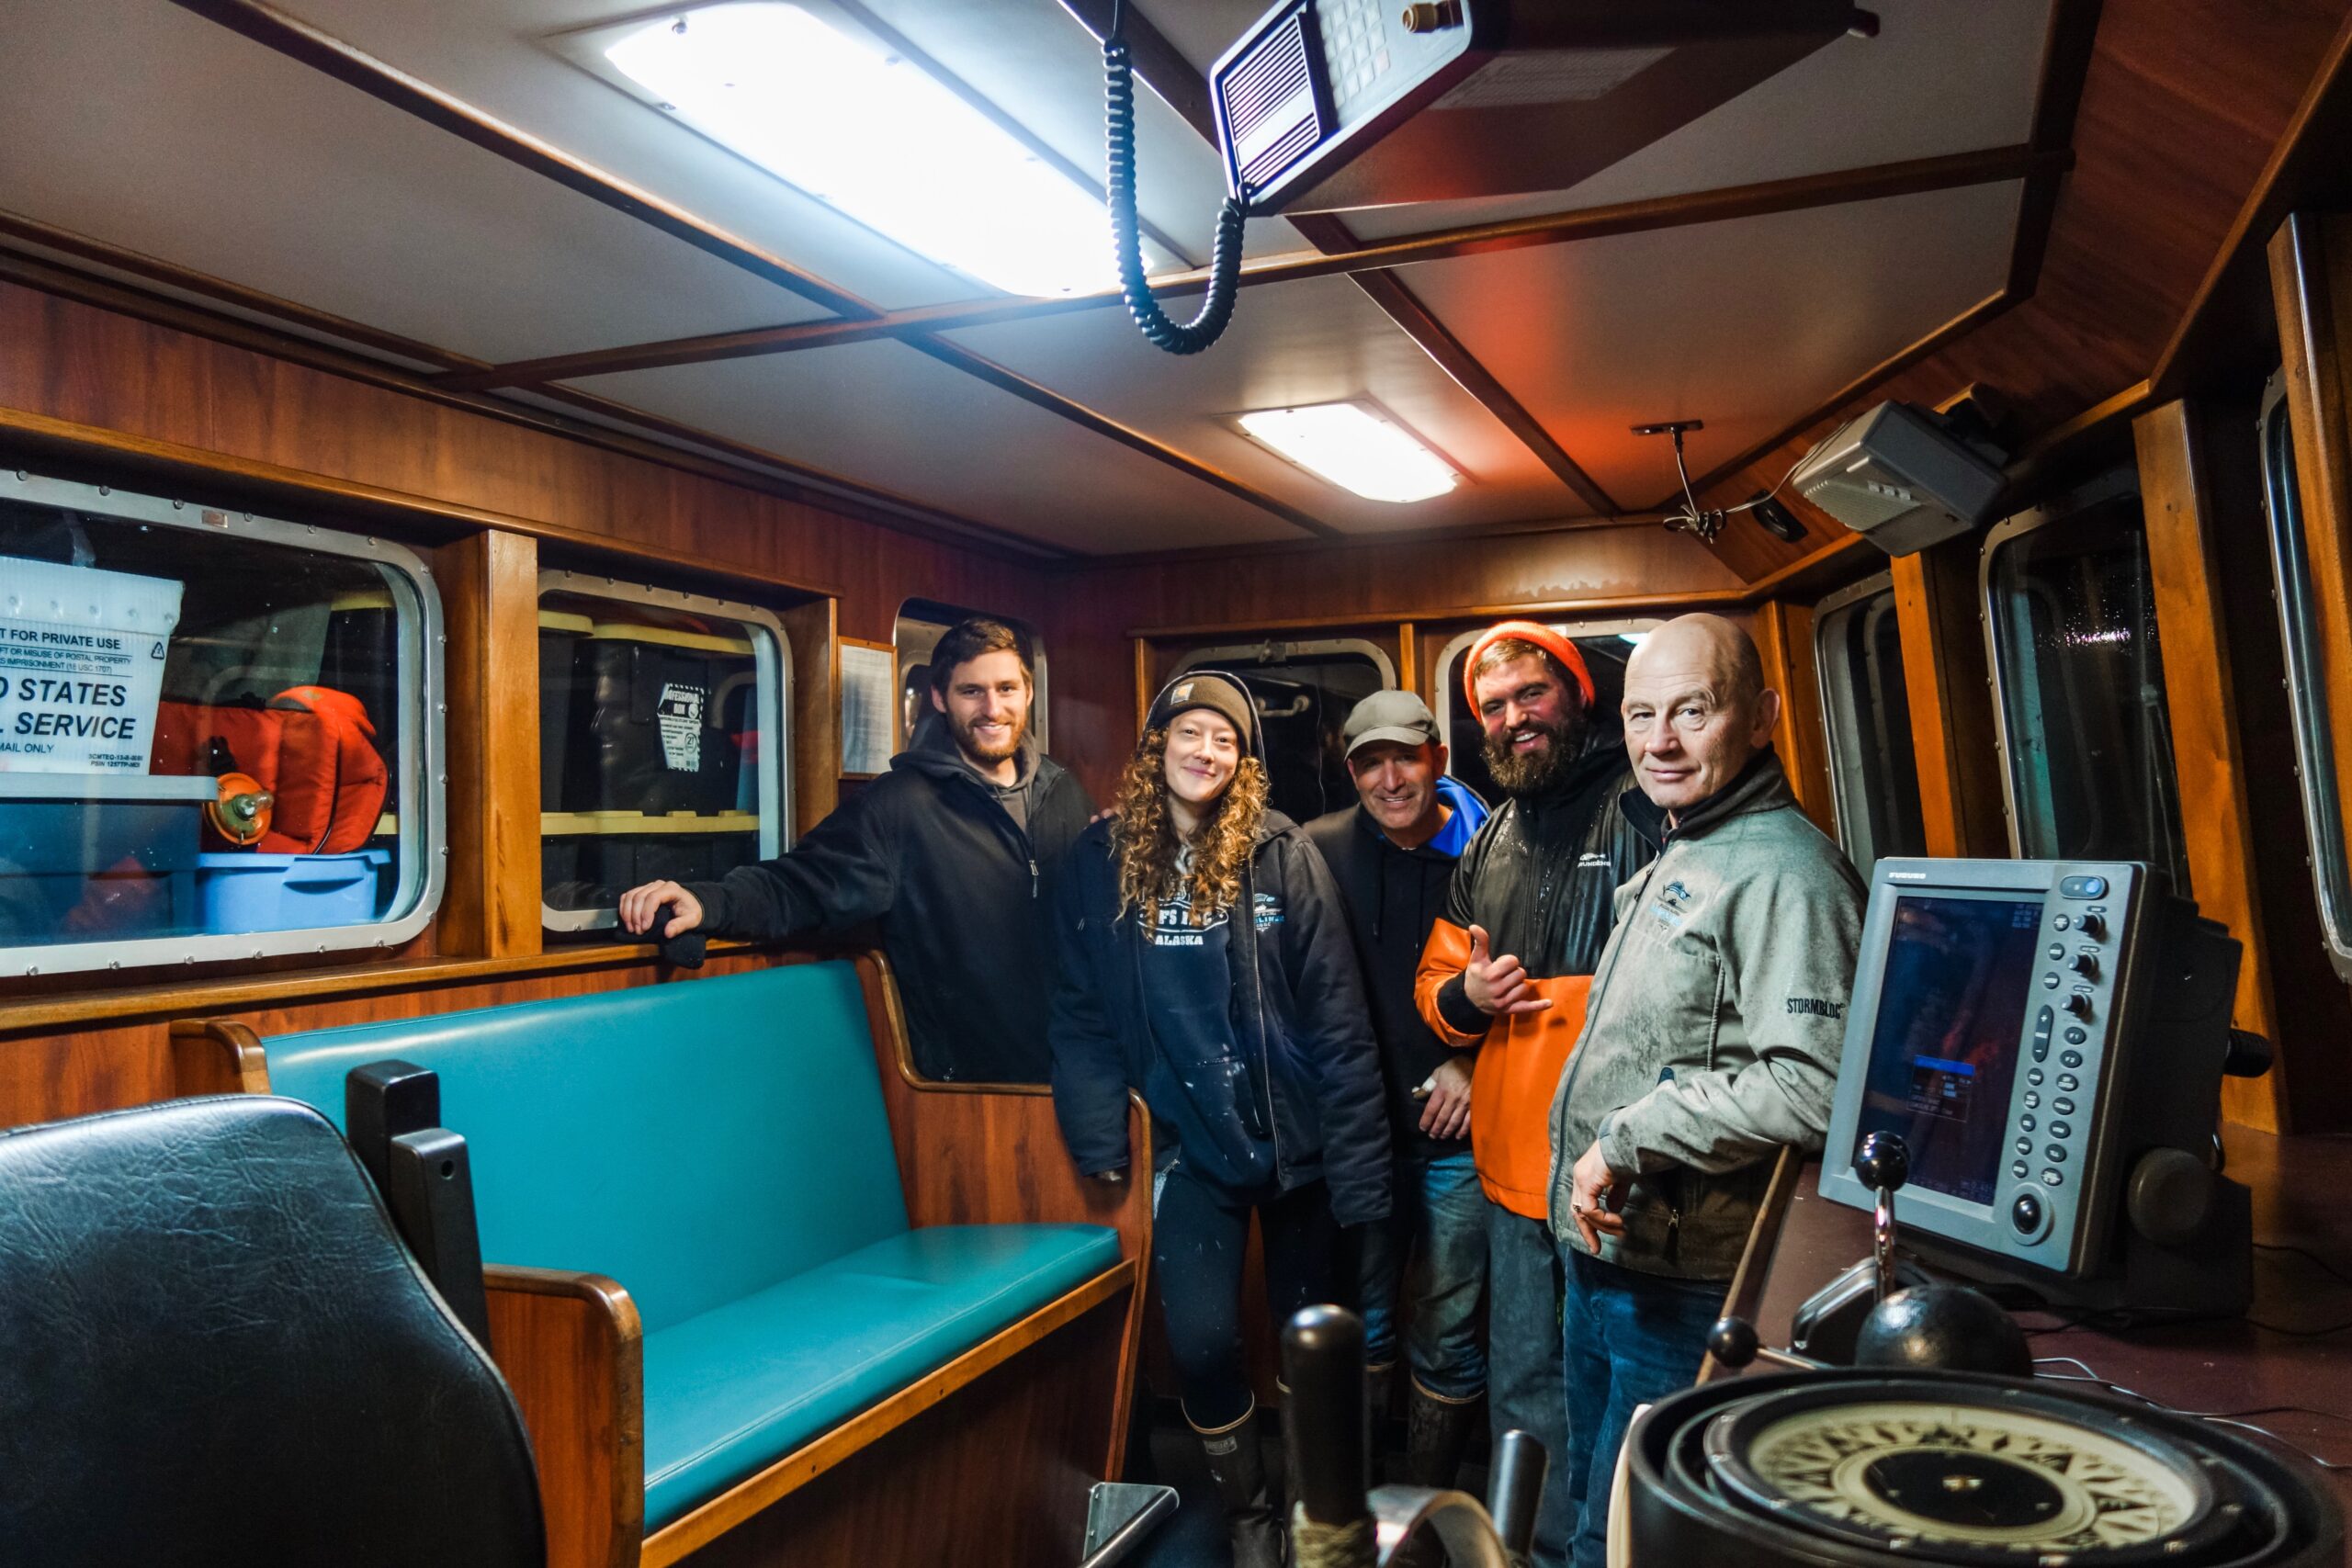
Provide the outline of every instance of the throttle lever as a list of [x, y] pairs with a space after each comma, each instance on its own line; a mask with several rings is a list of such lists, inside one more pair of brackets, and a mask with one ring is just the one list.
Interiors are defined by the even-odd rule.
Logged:
[[1882, 1131], [1871, 1133], [1863, 1139], [1854, 1159], [1854, 1174], [1876, 1193], [1872, 1227], [1872, 1249], [1875, 1267], [1875, 1303], [1883, 1303], [1900, 1288], [1896, 1276], [1895, 1260], [1897, 1232], [1894, 1210], [1894, 1194], [1906, 1183], [1909, 1172], [1908, 1146], [1897, 1134]]
[[1311, 1306], [1294, 1315], [1283, 1332], [1282, 1359], [1290, 1391], [1284, 1413], [1295, 1507], [1292, 1533], [1295, 1557], [1302, 1568], [1373, 1568], [1377, 1560], [1376, 1534], [1366, 1494], [1369, 1470], [1368, 1419], [1362, 1321], [1352, 1314], [1334, 1306]]

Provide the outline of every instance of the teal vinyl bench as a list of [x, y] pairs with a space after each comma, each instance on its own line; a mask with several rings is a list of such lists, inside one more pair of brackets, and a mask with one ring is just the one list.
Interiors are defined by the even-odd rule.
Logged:
[[[1053, 1129], [1049, 1098], [1035, 1089], [926, 1085], [912, 1077], [883, 960], [866, 953], [467, 1010], [260, 1037], [233, 1021], [175, 1024], [184, 1090], [239, 1087], [307, 1100], [341, 1123], [349, 1069], [398, 1056], [440, 1076], [443, 1123], [469, 1139], [495, 1357], [521, 1400], [541, 1468], [554, 1568], [661, 1568], [762, 1516], [1002, 1363], [1014, 1382], [1050, 1356], [1065, 1382], [1080, 1361], [1094, 1366], [1100, 1411], [1080, 1411], [1085, 1468], [1114, 1479], [1135, 1344], [1148, 1219], [1134, 1194], [1077, 1179]], [[841, 1533], [826, 1514], [891, 1506], [879, 1475], [798, 1506], [802, 1528]], [[209, 1081], [188, 1082], [190, 1059], [210, 1052]], [[904, 1481], [910, 1459], [895, 1451], [887, 1467]]]

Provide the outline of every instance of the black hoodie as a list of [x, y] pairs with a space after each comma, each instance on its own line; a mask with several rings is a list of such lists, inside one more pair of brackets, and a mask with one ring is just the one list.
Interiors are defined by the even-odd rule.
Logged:
[[[902, 998], [915, 1066], [928, 1078], [979, 1082], [1043, 1082], [1048, 1077], [1047, 1001], [1054, 968], [1049, 924], [1053, 878], [1093, 810], [1080, 783], [1024, 739], [1014, 786], [995, 786], [966, 762], [944, 723], [920, 727], [914, 743], [854, 801], [834, 812], [780, 859], [738, 868], [720, 882], [685, 885], [706, 908], [705, 926], [715, 934], [772, 941], [814, 932], [835, 936], [876, 919]], [[1022, 795], [1022, 824], [1000, 798], [1009, 789]]]

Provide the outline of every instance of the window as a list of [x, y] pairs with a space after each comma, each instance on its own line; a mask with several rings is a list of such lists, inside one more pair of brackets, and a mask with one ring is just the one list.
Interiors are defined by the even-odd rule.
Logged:
[[1040, 751], [1048, 747], [1048, 664], [1043, 641], [1034, 626], [1020, 619], [920, 599], [908, 599], [900, 608], [894, 633], [899, 687], [899, 745], [911, 745], [916, 729], [933, 711], [930, 698], [931, 653], [941, 637], [958, 622], [978, 615], [999, 621], [1014, 632], [1033, 673], [1034, 691], [1029, 727]]
[[539, 614], [543, 924], [552, 931], [577, 932], [614, 929], [618, 894], [652, 879], [716, 880], [737, 866], [781, 853], [787, 841], [790, 773], [784, 763], [790, 661], [779, 621], [766, 611], [701, 595], [623, 583], [587, 573], [542, 572]]
[[2136, 477], [2128, 469], [1997, 526], [1987, 539], [1982, 568], [2013, 851], [2025, 858], [2142, 860], [2170, 874], [2177, 892], [2189, 894], [2150, 570]]
[[1895, 604], [1889, 576], [1883, 573], [1826, 600], [1817, 609], [1815, 622], [1817, 660], [1837, 817], [1843, 848], [1866, 880], [1879, 857], [1925, 855], [1927, 845]]
[[1204, 649], [1184, 656], [1170, 675], [1206, 667], [1236, 675], [1250, 692], [1264, 728], [1271, 806], [1301, 823], [1356, 801], [1355, 790], [1345, 763], [1342, 730], [1347, 716], [1363, 697], [1396, 685], [1394, 666], [1386, 652], [1361, 638], [1327, 638]]
[[2335, 766], [2332, 716], [2327, 697], [2324, 652], [2320, 645], [2312, 603], [2313, 584], [2301, 513], [2296, 460], [2281, 371], [2265, 392], [2260, 430], [2267, 513], [2293, 730], [2316, 897], [2331, 960], [2339, 976], [2352, 981], [2352, 863], [2347, 863], [2346, 825]]
[[[1491, 804], [1502, 798], [1485, 760], [1483, 727], [1464, 695], [1462, 659], [1487, 627], [1484, 625], [1461, 633], [1442, 647], [1436, 659], [1434, 713], [1449, 745], [1449, 772]], [[1569, 637], [1582, 654], [1595, 684], [1594, 721], [1612, 732], [1619, 730], [1625, 664], [1643, 634], [1660, 623], [1651, 616], [1619, 620], [1547, 623], [1555, 630]]]
[[13, 474], [0, 483], [0, 973], [30, 974], [222, 960], [396, 944], [421, 931], [441, 895], [442, 863], [439, 609], [428, 570], [411, 551], [368, 537], [84, 485]]

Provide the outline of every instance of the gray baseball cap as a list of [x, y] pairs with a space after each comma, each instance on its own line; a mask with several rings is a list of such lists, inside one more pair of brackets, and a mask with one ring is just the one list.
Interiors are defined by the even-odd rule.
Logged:
[[1342, 729], [1347, 754], [1351, 755], [1363, 745], [1382, 741], [1393, 741], [1410, 746], [1441, 742], [1438, 727], [1427, 705], [1415, 694], [1403, 690], [1385, 690], [1363, 698], [1350, 714]]

